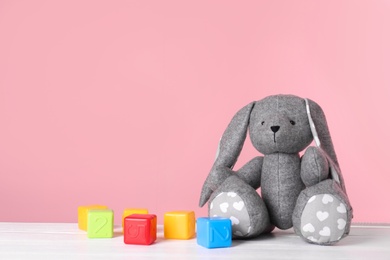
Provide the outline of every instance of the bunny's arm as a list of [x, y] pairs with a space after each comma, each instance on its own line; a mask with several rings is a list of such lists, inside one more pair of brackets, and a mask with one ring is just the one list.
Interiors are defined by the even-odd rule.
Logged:
[[227, 167], [221, 166], [214, 166], [211, 171], [204, 183], [202, 189], [199, 205], [201, 207], [207, 202], [214, 190], [216, 190], [221, 183], [229, 177], [234, 174], [247, 183], [256, 190], [260, 187], [261, 172], [263, 161], [263, 157], [258, 156], [252, 159], [236, 172], [231, 169]]
[[302, 180], [306, 187], [312, 186], [328, 178], [329, 174], [329, 165], [325, 155], [322, 150], [317, 147], [308, 147], [301, 159], [301, 176]]
[[260, 187], [261, 183], [260, 184], [261, 177], [261, 173], [263, 162], [264, 157], [260, 156], [254, 158], [247, 163], [240, 169], [237, 172], [237, 176], [241, 179], [243, 180], [256, 190]]

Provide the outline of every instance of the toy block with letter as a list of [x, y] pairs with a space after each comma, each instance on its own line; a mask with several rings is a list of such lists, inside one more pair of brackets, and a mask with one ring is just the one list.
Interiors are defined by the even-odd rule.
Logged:
[[113, 216], [114, 218], [113, 211], [110, 209], [93, 209], [88, 211], [88, 225], [87, 230], [88, 238], [112, 238], [113, 236]]
[[156, 240], [157, 234], [157, 219], [156, 215], [150, 214], [133, 214], [124, 218], [124, 243], [127, 244], [150, 245]]
[[202, 246], [208, 248], [213, 248], [230, 247], [232, 243], [232, 227], [231, 220], [227, 218], [222, 218], [215, 217], [211, 218], [197, 218], [197, 243]]

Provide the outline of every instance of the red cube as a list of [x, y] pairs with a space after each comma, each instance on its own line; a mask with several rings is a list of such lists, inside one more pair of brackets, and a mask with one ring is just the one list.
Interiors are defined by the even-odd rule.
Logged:
[[156, 240], [157, 234], [157, 219], [156, 215], [152, 214], [133, 214], [124, 218], [124, 243], [127, 244], [150, 245]]

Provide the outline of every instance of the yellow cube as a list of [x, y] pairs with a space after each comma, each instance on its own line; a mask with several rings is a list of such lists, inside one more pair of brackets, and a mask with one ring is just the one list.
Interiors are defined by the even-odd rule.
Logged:
[[122, 217], [122, 227], [124, 227], [124, 219], [128, 216], [132, 215], [133, 214], [148, 214], [148, 209], [142, 208], [128, 208], [124, 209]]
[[171, 212], [164, 213], [164, 237], [167, 239], [190, 239], [194, 237], [195, 233], [195, 213], [192, 211], [175, 211]]
[[88, 224], [88, 211], [92, 209], [107, 209], [107, 206], [101, 205], [90, 205], [88, 206], [79, 206], [78, 209], [78, 225], [79, 229], [86, 231], [87, 231]]

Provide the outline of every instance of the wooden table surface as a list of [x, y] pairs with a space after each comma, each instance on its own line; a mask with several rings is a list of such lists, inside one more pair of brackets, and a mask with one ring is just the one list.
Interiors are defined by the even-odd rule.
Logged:
[[134, 245], [127, 245], [123, 243], [123, 238], [120, 227], [116, 227], [114, 237], [109, 239], [88, 239], [85, 231], [79, 230], [76, 223], [0, 223], [0, 259], [141, 259], [301, 259], [309, 259], [313, 260], [324, 259], [367, 259], [371, 260], [390, 259], [390, 225], [353, 225], [350, 235], [334, 246], [320, 246], [308, 244], [295, 235], [291, 229], [286, 231], [276, 230], [271, 234], [247, 241], [233, 241], [232, 248], [208, 249], [197, 245], [196, 238], [189, 240], [167, 240], [163, 238], [163, 226], [158, 226], [158, 240], [150, 246]]

